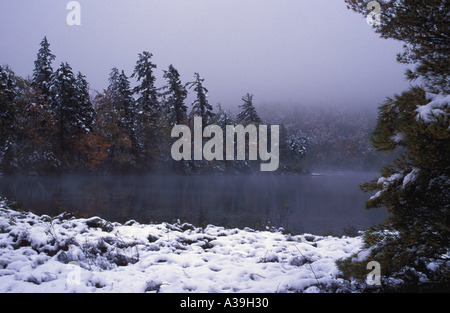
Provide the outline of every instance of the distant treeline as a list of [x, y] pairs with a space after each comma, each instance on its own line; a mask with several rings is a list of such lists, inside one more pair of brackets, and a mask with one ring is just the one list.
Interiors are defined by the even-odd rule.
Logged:
[[328, 105], [305, 106], [290, 104], [281, 105], [267, 104], [259, 108], [261, 119], [270, 121], [270, 124], [278, 124], [285, 128], [285, 133], [294, 134], [305, 142], [305, 150], [301, 165], [309, 171], [378, 171], [395, 157], [396, 153], [378, 152], [371, 144], [372, 133], [377, 121], [377, 109], [366, 106], [360, 106], [352, 104], [340, 106]]
[[[171, 132], [174, 125], [193, 125], [194, 116], [202, 117], [204, 127], [213, 124], [221, 126], [240, 124], [263, 124], [253, 104], [253, 95], [246, 93], [235, 117], [218, 105], [216, 111], [208, 101], [208, 91], [204, 86], [204, 79], [196, 72], [192, 82], [182, 83], [179, 72], [171, 65], [164, 72], [165, 85], [157, 87], [154, 72], [157, 67], [152, 61], [152, 53], [146, 52], [139, 54], [133, 73], [129, 76], [115, 68], [110, 72], [108, 88], [92, 96], [85, 76], [79, 71], [76, 75], [68, 63], [63, 63], [54, 71], [52, 66], [55, 56], [51, 53], [49, 41], [45, 37], [40, 45], [32, 77], [27, 79], [17, 76], [9, 67], [0, 67], [0, 169], [3, 174], [58, 174], [68, 172], [116, 173], [174, 171], [180, 173], [247, 173], [259, 170], [259, 161], [173, 161], [170, 151], [172, 143]], [[304, 114], [300, 110], [280, 117], [265, 109], [265, 124], [280, 124], [280, 164], [278, 172], [304, 173], [315, 167], [336, 167], [342, 169], [365, 169], [379, 166], [378, 157], [369, 144], [370, 127], [375, 123], [365, 116], [349, 116], [343, 113], [327, 112], [313, 117], [309, 111]], [[194, 93], [195, 99], [189, 109], [185, 102], [189, 92]], [[133, 88], [129, 78], [134, 78], [137, 83]]]

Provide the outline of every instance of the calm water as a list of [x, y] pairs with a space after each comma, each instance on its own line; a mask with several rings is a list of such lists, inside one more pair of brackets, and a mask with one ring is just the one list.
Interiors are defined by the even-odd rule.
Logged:
[[358, 229], [365, 229], [374, 224], [382, 222], [386, 217], [385, 210], [364, 210], [364, 203], [371, 195], [360, 192], [358, 185], [377, 176], [377, 173], [347, 173], [345, 174], [315, 175], [308, 176], [298, 175], [277, 176], [273, 175], [236, 176], [104, 176], [73, 175], [58, 177], [12, 177], [0, 176], [0, 195], [21, 202], [26, 210], [31, 210], [38, 214], [56, 215], [64, 211], [84, 213], [100, 216], [108, 220], [123, 222], [133, 219], [142, 223], [167, 221], [172, 222], [178, 219], [199, 225], [212, 224], [233, 227], [255, 227], [269, 224], [286, 227], [295, 232], [304, 232], [318, 234], [329, 232], [341, 233], [349, 223]]

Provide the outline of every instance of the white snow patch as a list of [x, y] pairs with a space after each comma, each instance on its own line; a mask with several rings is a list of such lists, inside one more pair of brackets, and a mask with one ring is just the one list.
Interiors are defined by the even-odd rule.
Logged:
[[392, 140], [396, 143], [401, 143], [404, 139], [404, 135], [401, 133], [397, 133], [397, 134], [391, 137], [391, 141]]
[[419, 174], [420, 169], [416, 168], [414, 168], [411, 172], [406, 175], [403, 180], [403, 187], [404, 189], [406, 185], [412, 182], [416, 179], [418, 172]]
[[382, 195], [382, 191], [378, 191], [376, 194], [370, 197], [370, 200], [373, 200], [381, 196]]
[[417, 114], [417, 119], [422, 119], [424, 122], [429, 123], [436, 121], [437, 117], [440, 115], [442, 115], [446, 121], [448, 118], [448, 110], [450, 102], [450, 95], [445, 95], [426, 93], [426, 100], [432, 100], [428, 104], [424, 105], [418, 106], [416, 110]]
[[377, 182], [377, 184], [382, 185], [383, 190], [382, 191], [386, 190], [391, 184], [403, 178], [403, 175], [399, 173], [395, 173], [397, 174], [394, 174], [389, 177], [380, 177]]

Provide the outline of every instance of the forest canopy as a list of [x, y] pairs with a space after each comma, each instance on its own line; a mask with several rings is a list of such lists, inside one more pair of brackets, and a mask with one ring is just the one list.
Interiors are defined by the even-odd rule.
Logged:
[[[209, 103], [205, 79], [198, 73], [194, 73], [192, 81], [182, 82], [178, 70], [172, 65], [163, 71], [163, 82], [158, 85], [155, 75], [158, 67], [152, 60], [153, 55], [146, 51], [139, 53], [133, 72], [129, 75], [114, 67], [108, 78], [108, 87], [101, 92], [92, 92], [85, 76], [74, 70], [70, 64], [63, 62], [55, 70], [53, 62], [56, 57], [52, 54], [49, 42], [45, 36], [40, 44], [31, 78], [18, 77], [8, 66], [0, 67], [0, 104], [1, 108], [0, 143], [0, 169], [3, 174], [56, 174], [85, 171], [91, 173], [138, 173], [173, 171], [186, 174], [203, 173], [251, 173], [259, 169], [259, 161], [175, 161], [171, 158], [170, 149], [174, 139], [170, 137], [172, 126], [181, 124], [193, 127], [194, 116], [203, 117], [203, 127], [214, 124], [225, 129], [224, 125], [249, 124], [280, 125], [280, 173], [305, 173], [316, 170], [364, 170], [376, 168], [389, 156], [378, 153], [370, 146], [369, 135], [376, 121], [369, 109], [352, 110], [335, 106], [332, 110], [302, 105], [265, 104], [261, 98], [256, 106], [253, 94], [247, 93], [235, 107], [226, 109], [219, 104]], [[187, 103], [188, 94], [195, 99], [191, 104]]]

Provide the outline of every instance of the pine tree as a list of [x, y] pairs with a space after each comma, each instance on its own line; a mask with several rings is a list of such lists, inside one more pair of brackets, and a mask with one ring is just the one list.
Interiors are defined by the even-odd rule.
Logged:
[[168, 70], [164, 71], [164, 77], [167, 81], [167, 85], [162, 88], [167, 90], [162, 94], [166, 99], [166, 112], [168, 116], [170, 126], [178, 125], [186, 123], [187, 119], [187, 108], [184, 102], [187, 97], [188, 93], [185, 86], [181, 83], [180, 76], [179, 72], [171, 64]]
[[[248, 93], [242, 98], [243, 104], [238, 107], [242, 110], [237, 114], [237, 122], [245, 126], [253, 125], [257, 128], [260, 123], [262, 122], [256, 111], [256, 110], [253, 104], [253, 95]], [[246, 138], [246, 142], [247, 144], [245, 150], [246, 157], [245, 160], [238, 160], [234, 162], [235, 166], [239, 171], [246, 172], [250, 171], [260, 166], [259, 161], [251, 161], [248, 154], [249, 148], [249, 137], [247, 133]], [[268, 138], [271, 138], [270, 131], [268, 133]]]
[[74, 148], [77, 140], [80, 135], [88, 133], [92, 127], [93, 117], [93, 112], [92, 105], [89, 99], [88, 88], [87, 82], [82, 74], [78, 74], [76, 78], [72, 69], [68, 63], [61, 63], [60, 67], [56, 70], [52, 84], [52, 100], [51, 105], [55, 120], [58, 136], [60, 161], [65, 161], [65, 165], [69, 166], [71, 162], [76, 161], [77, 153]]
[[[403, 1], [382, 2], [382, 24], [375, 29], [385, 38], [394, 38], [405, 42], [405, 53], [399, 56], [399, 61], [415, 64], [417, 68], [406, 73], [408, 78], [422, 78], [426, 83], [426, 90], [421, 87], [413, 87], [399, 95], [387, 99], [379, 109], [378, 120], [371, 139], [373, 145], [379, 151], [396, 151], [400, 155], [394, 162], [383, 169], [380, 178], [360, 186], [365, 191], [378, 191], [366, 204], [367, 209], [385, 207], [390, 215], [384, 224], [365, 233], [365, 246], [371, 250], [368, 257], [382, 264], [384, 277], [395, 277], [403, 281], [403, 288], [418, 290], [443, 288], [447, 291], [450, 284], [450, 265], [448, 261], [448, 251], [450, 236], [450, 130], [448, 116], [450, 112], [450, 102], [448, 78], [449, 58], [449, 29], [448, 18], [449, 6], [448, 1]], [[341, 269], [348, 275], [360, 272], [366, 266], [367, 260], [357, 261], [348, 260], [341, 264]], [[364, 5], [367, 1], [346, 0], [356, 12], [365, 12]], [[426, 91], [439, 91], [441, 94], [434, 94]]]
[[[204, 79], [202, 79], [198, 73], [194, 73], [195, 81], [190, 82], [186, 83], [186, 89], [193, 89], [196, 95], [196, 99], [193, 101], [188, 123], [190, 127], [192, 132], [194, 132], [194, 117], [202, 117], [202, 130], [204, 130], [206, 126], [210, 125], [214, 114], [212, 111], [212, 106], [209, 104], [207, 99], [208, 95], [208, 91], [203, 85]], [[213, 167], [209, 161], [203, 160], [191, 160], [188, 165], [189, 165], [189, 171], [199, 173], [205, 172], [209, 172], [213, 171]], [[205, 142], [203, 140], [203, 145]], [[194, 142], [191, 143], [194, 145]]]
[[138, 96], [136, 102], [139, 109], [139, 137], [142, 144], [143, 163], [145, 167], [150, 167], [153, 161], [157, 143], [158, 129], [158, 120], [160, 113], [160, 107], [158, 99], [158, 88], [156, 88], [155, 83], [156, 79], [154, 75], [154, 70], [158, 67], [150, 61], [153, 55], [145, 50], [142, 54], [139, 54], [139, 58], [136, 64], [132, 77], [136, 78], [139, 84], [134, 89], [134, 93]]
[[68, 63], [61, 63], [60, 67], [56, 70], [53, 80], [52, 93], [54, 95], [51, 104], [52, 110], [55, 116], [55, 124], [57, 129], [59, 146], [58, 151], [59, 159], [62, 161], [66, 161], [66, 155], [73, 155], [69, 150], [71, 149], [70, 140], [75, 126], [76, 120], [73, 114], [77, 105], [76, 92], [76, 80], [71, 68]]
[[245, 125], [251, 124], [255, 124], [257, 125], [261, 124], [261, 120], [257, 113], [255, 108], [253, 104], [253, 97], [255, 97], [251, 94], [247, 93], [244, 97], [242, 97], [243, 104], [239, 106], [241, 110], [241, 111], [237, 116], [237, 121]]
[[120, 99], [120, 107], [123, 114], [123, 125], [128, 132], [130, 137], [134, 137], [137, 131], [137, 109], [136, 104], [132, 96], [132, 92], [128, 78], [123, 70], [118, 78], [118, 84], [117, 93]]
[[[161, 94], [164, 100], [164, 106], [163, 111], [166, 116], [167, 126], [171, 128], [176, 125], [188, 124], [187, 112], [187, 108], [184, 102], [188, 94], [186, 87], [181, 81], [179, 72], [171, 64], [168, 69], [164, 71], [164, 77], [167, 81], [167, 84], [162, 89], [166, 91]], [[191, 162], [183, 160], [178, 162], [171, 160], [172, 168], [175, 172], [182, 173], [190, 172]], [[175, 141], [172, 138], [170, 145]]]
[[79, 106], [77, 114], [78, 114], [78, 123], [77, 127], [84, 130], [85, 133], [89, 133], [93, 127], [94, 121], [94, 111], [93, 106], [89, 92], [89, 85], [87, 81], [85, 76], [79, 71], [76, 78], [76, 98]]
[[8, 68], [0, 67], [0, 150], [0, 163], [2, 172], [8, 174], [14, 172], [14, 164], [13, 160], [16, 155], [15, 150], [16, 146], [14, 138], [14, 128], [16, 120], [17, 112], [16, 100], [18, 95], [17, 86], [17, 79], [14, 73]]
[[111, 97], [116, 98], [120, 97], [119, 96], [114, 94], [118, 93], [118, 85], [120, 73], [118, 69], [115, 66], [111, 71], [108, 81], [109, 81], [108, 92], [109, 93], [111, 94]]
[[0, 123], [1, 121], [0, 130], [0, 145], [3, 146], [12, 130], [16, 112], [14, 104], [17, 96], [17, 84], [16, 79], [14, 73], [10, 69], [0, 66]]
[[[441, 259], [448, 251], [450, 235], [450, 172], [449, 160], [450, 156], [450, 136], [448, 116], [450, 112], [450, 96], [445, 97], [428, 94], [420, 87], [414, 87], [409, 90], [386, 100], [379, 110], [379, 119], [372, 138], [373, 145], [380, 151], [400, 151], [400, 155], [393, 163], [383, 169], [380, 178], [362, 185], [363, 191], [378, 191], [366, 204], [367, 209], [385, 207], [390, 214], [389, 218], [382, 229], [375, 229], [366, 235], [366, 245], [377, 245], [372, 251], [372, 257], [382, 263], [386, 275], [393, 275], [406, 267], [413, 269], [413, 278], [422, 275], [435, 283], [449, 284], [444, 280], [450, 269]], [[436, 268], [431, 272], [426, 265], [431, 262], [436, 262]], [[391, 230], [386, 233], [385, 228]]]
[[129, 161], [134, 167], [141, 158], [141, 154], [142, 146], [138, 134], [138, 113], [136, 103], [133, 97], [133, 92], [130, 86], [129, 80], [124, 71], [118, 72], [120, 71], [114, 67], [110, 75], [110, 84], [108, 88], [108, 92], [112, 99], [113, 105], [119, 116], [118, 126], [123, 128], [126, 132], [131, 142], [131, 148], [130, 153], [133, 159]]
[[[219, 102], [218, 107], [218, 111], [215, 115], [212, 121], [212, 124], [220, 126], [222, 130], [222, 135], [224, 139], [223, 152], [223, 162], [215, 162], [220, 164], [215, 164], [216, 171], [221, 172], [232, 173], [235, 169], [234, 165], [234, 161], [230, 160], [226, 160], [226, 125], [235, 125], [235, 121], [230, 113], [224, 110], [221, 104]], [[235, 142], [232, 143], [235, 144]], [[236, 154], [236, 149], [235, 152]]]
[[100, 166], [107, 157], [107, 142], [101, 134], [98, 128], [95, 124], [95, 113], [89, 92], [89, 85], [85, 77], [82, 73], [78, 72], [76, 79], [76, 97], [78, 104], [78, 124], [77, 126], [78, 130], [75, 136], [74, 148], [75, 148], [78, 158], [78, 164], [84, 168], [94, 169]]
[[235, 123], [234, 119], [232, 117], [231, 113], [228, 112], [224, 110], [222, 106], [220, 103], [216, 106], [218, 106], [218, 112], [214, 117], [214, 124], [219, 126], [225, 131], [227, 125], [234, 125]]
[[51, 64], [55, 59], [55, 55], [51, 54], [50, 45], [45, 36], [40, 44], [40, 48], [37, 54], [37, 58], [35, 62], [34, 61], [35, 67], [33, 72], [32, 87], [39, 92], [37, 93], [44, 97], [44, 101], [49, 101], [50, 96], [53, 71]]
[[151, 123], [156, 119], [159, 111], [158, 90], [155, 85], [156, 79], [154, 75], [154, 71], [157, 67], [151, 60], [153, 55], [145, 50], [142, 54], [140, 54], [133, 73], [131, 77], [137, 79], [139, 85], [134, 88], [134, 93], [138, 95], [137, 104], [142, 111], [143, 119]]
[[192, 115], [202, 117], [203, 128], [210, 124], [211, 120], [214, 116], [213, 109], [209, 103], [207, 99], [208, 95], [208, 91], [203, 85], [204, 79], [200, 77], [199, 73], [194, 73], [195, 81], [187, 83], [189, 89], [193, 88], [196, 94], [196, 98], [192, 104], [193, 108], [192, 109]]

